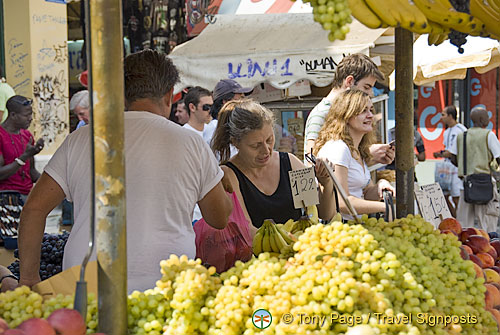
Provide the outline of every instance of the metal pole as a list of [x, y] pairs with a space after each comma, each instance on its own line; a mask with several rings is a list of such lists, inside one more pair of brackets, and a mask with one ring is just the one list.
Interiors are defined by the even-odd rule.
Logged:
[[95, 155], [95, 176], [96, 226], [96, 238], [98, 269], [99, 331], [111, 335], [120, 335], [127, 334], [127, 269], [126, 246], [126, 221], [124, 139], [124, 103], [122, 16], [121, 0], [91, 0], [91, 35], [94, 114], [93, 118]]
[[398, 218], [404, 217], [414, 213], [414, 156], [413, 97], [413, 33], [402, 28], [395, 28], [395, 65], [396, 69], [395, 80], [396, 84], [395, 105], [396, 137], [396, 192], [397, 196], [396, 207], [396, 214]]

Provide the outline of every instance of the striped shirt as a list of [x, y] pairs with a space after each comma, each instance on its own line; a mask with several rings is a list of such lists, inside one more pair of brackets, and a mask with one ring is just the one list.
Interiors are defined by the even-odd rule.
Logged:
[[308, 140], [315, 140], [319, 137], [319, 132], [324, 123], [331, 106], [331, 101], [324, 97], [321, 102], [317, 104], [308, 116], [306, 123], [305, 132], [305, 139], [304, 144], [306, 144]]

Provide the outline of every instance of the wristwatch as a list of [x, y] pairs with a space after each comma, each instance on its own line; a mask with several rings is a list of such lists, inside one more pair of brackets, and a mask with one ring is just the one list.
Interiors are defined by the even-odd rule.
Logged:
[[15, 162], [21, 166], [23, 166], [27, 163], [25, 162], [19, 158], [15, 158]]
[[2, 283], [4, 279], [8, 278], [12, 278], [16, 280], [17, 281], [19, 281], [19, 278], [13, 274], [9, 274], [5, 275], [1, 277], [0, 278], [0, 284]]

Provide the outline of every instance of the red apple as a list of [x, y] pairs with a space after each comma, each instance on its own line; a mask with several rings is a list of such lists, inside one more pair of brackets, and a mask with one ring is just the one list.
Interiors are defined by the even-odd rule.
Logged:
[[466, 242], [467, 245], [472, 249], [475, 254], [483, 252], [487, 253], [490, 247], [488, 239], [487, 240], [484, 236], [476, 235], [471, 235]]
[[460, 246], [466, 250], [468, 254], [473, 254], [473, 253], [472, 249], [468, 246], [464, 244], [462, 244], [464, 245]]
[[471, 254], [469, 256], [471, 261], [478, 265], [481, 269], [482, 267], [483, 269], [484, 265], [482, 261], [477, 255]]
[[500, 240], [493, 240], [495, 241], [491, 241], [490, 244], [495, 249], [497, 253], [497, 255], [500, 255]]
[[438, 228], [442, 231], [443, 230], [449, 230], [453, 232], [458, 236], [462, 231], [462, 228], [459, 222], [454, 218], [446, 218], [440, 223]]
[[480, 258], [483, 264], [483, 268], [489, 268], [495, 265], [495, 260], [490, 254], [486, 253], [478, 253], [476, 256]]
[[463, 229], [461, 233], [460, 234], [460, 239], [463, 243], [467, 241], [470, 235], [480, 235], [479, 231], [472, 227], [470, 228]]
[[22, 330], [25, 334], [47, 335], [56, 335], [55, 331], [49, 323], [45, 319], [37, 318], [34, 318], [23, 321], [16, 329]]
[[469, 254], [464, 247], [465, 246], [461, 246], [459, 247], [460, 249], [460, 256], [465, 260], [469, 260]]
[[78, 311], [72, 309], [62, 308], [54, 311], [47, 319], [49, 323], [55, 330], [59, 335], [86, 335], [86, 325], [82, 317]]

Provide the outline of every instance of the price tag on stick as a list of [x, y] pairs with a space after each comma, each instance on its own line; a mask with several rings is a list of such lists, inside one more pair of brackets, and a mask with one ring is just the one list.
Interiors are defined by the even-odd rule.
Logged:
[[304, 208], [308, 206], [319, 204], [319, 198], [316, 180], [313, 167], [305, 168], [305, 169], [289, 171], [289, 175], [292, 194], [295, 209]]
[[438, 183], [431, 184], [422, 186], [420, 190], [414, 190], [415, 195], [421, 214], [424, 219], [432, 224], [437, 228], [444, 217], [445, 218], [451, 218], [452, 216], [450, 212], [441, 188]]

